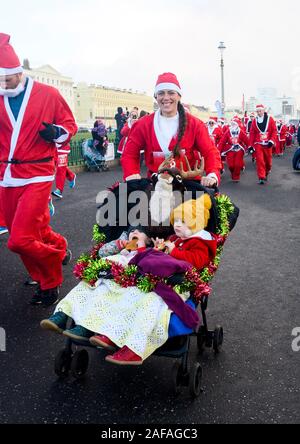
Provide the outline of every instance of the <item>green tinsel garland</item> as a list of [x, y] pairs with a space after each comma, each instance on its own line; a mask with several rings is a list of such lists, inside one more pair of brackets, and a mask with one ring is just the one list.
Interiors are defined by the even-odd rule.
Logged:
[[102, 243], [104, 243], [106, 240], [106, 238], [105, 234], [100, 232], [100, 228], [96, 223], [93, 227], [93, 239], [97, 244]]
[[[98, 259], [93, 259], [90, 254], [82, 254], [76, 264], [85, 264], [85, 268], [82, 274], [83, 279], [88, 282], [96, 282], [101, 271], [110, 269], [112, 264], [104, 258]], [[220, 194], [215, 197], [219, 219], [219, 226], [216, 234], [225, 238], [228, 236], [230, 230], [229, 227], [229, 218], [234, 210], [234, 207], [229, 197], [225, 195]], [[217, 249], [217, 254], [212, 264], [204, 269], [200, 274], [200, 278], [204, 284], [211, 281], [214, 275], [215, 270], [219, 266], [221, 254], [223, 249], [223, 245], [219, 245]], [[142, 291], [147, 292], [151, 292], [155, 286], [156, 282], [154, 277], [148, 276], [140, 276], [137, 281], [137, 287]], [[191, 291], [195, 289], [195, 283], [187, 280], [185, 280], [182, 284], [174, 286], [174, 290], [179, 293], [183, 293]], [[93, 240], [97, 243], [101, 243], [105, 242], [106, 238], [105, 234], [100, 232], [99, 226], [96, 223], [93, 227]], [[135, 275], [137, 272], [137, 266], [127, 266], [124, 270], [124, 276], [129, 277]]]

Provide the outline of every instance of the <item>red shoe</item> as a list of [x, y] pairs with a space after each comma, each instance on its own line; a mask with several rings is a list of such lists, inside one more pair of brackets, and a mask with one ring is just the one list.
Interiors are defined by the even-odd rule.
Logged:
[[108, 350], [115, 350], [116, 346], [117, 347], [115, 343], [112, 342], [109, 338], [104, 335], [95, 335], [90, 338], [90, 343], [95, 346], [100, 346]]
[[111, 355], [106, 356], [105, 359], [106, 361], [119, 365], [131, 365], [133, 366], [142, 365], [143, 361], [141, 357], [136, 354], [126, 346], [124, 346], [118, 351]]

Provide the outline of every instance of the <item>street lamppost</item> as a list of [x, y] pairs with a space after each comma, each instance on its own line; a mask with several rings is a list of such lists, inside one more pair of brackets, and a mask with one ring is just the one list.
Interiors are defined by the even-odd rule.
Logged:
[[224, 86], [224, 62], [223, 57], [224, 51], [226, 48], [224, 44], [224, 42], [220, 42], [218, 49], [220, 50], [221, 56], [221, 86], [222, 104], [222, 117], [224, 117], [225, 105]]

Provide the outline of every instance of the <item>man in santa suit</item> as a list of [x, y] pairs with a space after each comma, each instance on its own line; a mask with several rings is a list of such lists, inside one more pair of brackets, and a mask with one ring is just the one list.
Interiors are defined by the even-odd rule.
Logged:
[[201, 178], [202, 185], [210, 187], [218, 184], [220, 180], [221, 161], [219, 152], [209, 137], [207, 129], [204, 123], [190, 113], [186, 113], [180, 101], [182, 93], [181, 88], [176, 76], [170, 72], [159, 75], [155, 88], [154, 94], [158, 104], [158, 111], [139, 120], [132, 128], [121, 159], [125, 180], [140, 179], [140, 151], [144, 148], [145, 162], [149, 175], [157, 172], [160, 165], [166, 158], [170, 158], [170, 164], [176, 166], [186, 172], [187, 179], [199, 179], [199, 172], [200, 158], [204, 158], [206, 176]]
[[240, 172], [245, 168], [244, 159], [244, 155], [247, 149], [249, 144], [249, 140], [245, 132], [239, 127], [239, 123], [233, 119], [229, 128], [222, 138], [219, 144], [219, 149], [222, 156], [226, 156], [227, 165], [231, 173], [232, 181], [235, 182], [240, 182]]
[[279, 156], [277, 157], [283, 156], [283, 152], [285, 147], [286, 139], [287, 129], [286, 125], [284, 125], [282, 120], [278, 120], [277, 125], [276, 123], [277, 131], [277, 136], [276, 145], [274, 151], [275, 156]]
[[66, 144], [77, 130], [73, 115], [65, 101], [56, 89], [34, 81], [29, 77], [25, 77], [17, 55], [9, 42], [10, 38], [7, 34], [0, 34], [0, 120], [1, 124], [0, 139], [0, 198], [4, 219], [10, 234], [8, 244], [10, 250], [19, 254], [31, 278], [39, 284], [31, 303], [48, 306], [56, 302], [58, 298], [59, 286], [63, 283], [62, 262], [66, 259], [67, 245], [66, 239], [53, 231], [49, 225], [50, 217], [48, 203], [55, 171], [54, 159], [56, 150], [55, 143]]
[[218, 125], [217, 118], [213, 117], [210, 117], [208, 123], [207, 128], [208, 126], [208, 132], [211, 139], [217, 148], [223, 134], [222, 128]]
[[254, 149], [256, 153], [256, 161], [257, 173], [259, 181], [258, 183], [262, 185], [267, 181], [267, 177], [271, 170], [272, 166], [272, 148], [275, 146], [277, 137], [277, 131], [276, 124], [273, 118], [267, 114], [263, 105], [257, 105], [256, 109], [257, 111], [257, 117], [253, 121], [250, 132], [250, 146], [249, 150]]
[[246, 134], [249, 136], [252, 123], [255, 118], [255, 113], [253, 112], [251, 112], [249, 118], [249, 119], [246, 126]]

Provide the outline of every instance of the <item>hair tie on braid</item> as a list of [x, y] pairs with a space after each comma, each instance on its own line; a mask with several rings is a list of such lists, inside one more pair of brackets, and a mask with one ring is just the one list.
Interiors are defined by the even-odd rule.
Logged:
[[180, 157], [180, 143], [184, 135], [186, 127], [187, 122], [186, 113], [184, 108], [180, 101], [178, 103], [179, 123], [178, 138], [176, 146], [175, 146], [173, 151], [174, 155], [174, 157]]

